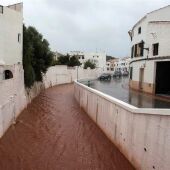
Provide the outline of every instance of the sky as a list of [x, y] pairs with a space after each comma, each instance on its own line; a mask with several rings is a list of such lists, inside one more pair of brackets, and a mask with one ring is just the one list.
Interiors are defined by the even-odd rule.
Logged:
[[[124, 57], [130, 55], [130, 40], [128, 32], [139, 19], [140, 19], [147, 13], [170, 4], [170, 0], [23, 0], [24, 6], [24, 23], [28, 26], [30, 25], [36, 27], [41, 34], [49, 41], [50, 47], [53, 51], [57, 51], [62, 53], [66, 53], [70, 51], [101, 52], [105, 52], [109, 55], [117, 57]], [[18, 0], [0, 0], [0, 5], [7, 5], [20, 2], [22, 2]]]

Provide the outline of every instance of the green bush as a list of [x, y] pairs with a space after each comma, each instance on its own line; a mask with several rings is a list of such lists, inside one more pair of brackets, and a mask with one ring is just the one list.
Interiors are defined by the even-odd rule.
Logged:
[[57, 61], [54, 61], [53, 65], [66, 65], [72, 67], [76, 66], [80, 66], [81, 64], [76, 56], [72, 56], [72, 57], [68, 54], [64, 56], [60, 56]]
[[87, 69], [89, 67], [91, 69], [95, 69], [96, 68], [96, 64], [92, 62], [89, 60], [87, 60], [84, 64], [84, 69]]

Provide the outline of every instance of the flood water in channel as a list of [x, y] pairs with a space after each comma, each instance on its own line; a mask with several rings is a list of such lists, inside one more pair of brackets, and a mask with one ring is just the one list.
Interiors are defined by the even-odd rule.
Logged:
[[50, 88], [44, 91], [37, 97], [31, 103], [21, 114], [17, 120], [16, 124], [11, 126], [6, 133], [0, 140], [0, 170], [132, 170], [134, 169], [130, 163], [108, 139], [104, 134], [80, 107], [74, 98], [74, 88], [72, 84], [67, 85], [63, 85]]
[[170, 100], [164, 99], [159, 97], [136, 91], [130, 89], [129, 86], [129, 78], [127, 77], [121, 77], [119, 78], [112, 78], [111, 81], [106, 81], [108, 80], [103, 81], [97, 80], [90, 80], [90, 82], [86, 81], [82, 81], [82, 83], [92, 88], [100, 91], [111, 96], [130, 104], [136, 107], [143, 108], [170, 108]]

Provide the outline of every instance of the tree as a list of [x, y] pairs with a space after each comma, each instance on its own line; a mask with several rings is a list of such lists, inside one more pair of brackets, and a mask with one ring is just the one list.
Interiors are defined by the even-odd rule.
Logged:
[[68, 66], [72, 67], [76, 66], [80, 66], [81, 64], [77, 57], [75, 56], [71, 56], [73, 57], [70, 57], [69, 61]]
[[33, 68], [32, 65], [33, 50], [28, 34], [27, 29], [24, 25], [23, 28], [23, 41], [24, 39], [23, 44], [23, 63], [24, 73], [24, 77], [25, 85], [28, 87], [32, 86], [35, 80], [35, 73]]
[[95, 69], [96, 68], [96, 64], [92, 62], [90, 61], [92, 60], [87, 60], [84, 64], [84, 69], [87, 69], [89, 67], [91, 69]]
[[107, 55], [106, 57], [106, 61], [113, 59], [115, 59], [115, 57], [109, 56]]
[[25, 84], [27, 87], [31, 87], [35, 81], [42, 81], [42, 74], [45, 73], [46, 73], [48, 67], [52, 65], [53, 59], [53, 54], [50, 50], [48, 41], [45, 39], [43, 39], [43, 37], [36, 29], [36, 28], [30, 26], [30, 27], [26, 28], [24, 24], [23, 29], [23, 60], [24, 74]]
[[55, 61], [55, 65], [66, 65], [72, 67], [76, 66], [80, 66], [81, 64], [76, 56], [69, 57], [71, 56], [68, 54], [64, 56], [60, 56], [56, 62]]
[[68, 65], [70, 58], [69, 54], [66, 55], [58, 57], [57, 62], [56, 60], [56, 65]]

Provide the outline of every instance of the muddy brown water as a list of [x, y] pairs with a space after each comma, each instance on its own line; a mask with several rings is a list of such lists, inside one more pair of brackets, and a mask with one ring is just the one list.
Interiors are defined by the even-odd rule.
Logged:
[[44, 91], [36, 98], [33, 101], [22, 113], [19, 117], [16, 124], [10, 127], [10, 128], [0, 141], [0, 170], [132, 170], [134, 169], [128, 161], [108, 139], [92, 120], [88, 117], [86, 113], [79, 108], [79, 106], [75, 100], [73, 94], [73, 84], [63, 85], [51, 88]]

